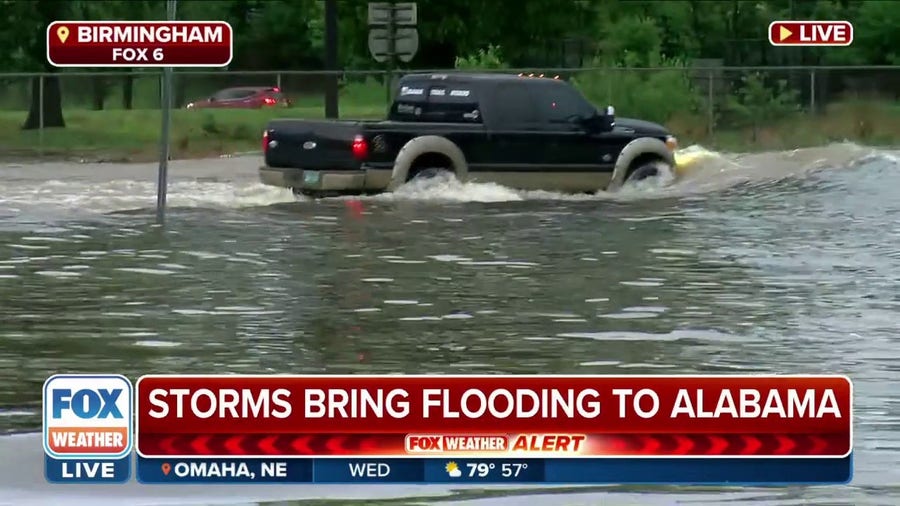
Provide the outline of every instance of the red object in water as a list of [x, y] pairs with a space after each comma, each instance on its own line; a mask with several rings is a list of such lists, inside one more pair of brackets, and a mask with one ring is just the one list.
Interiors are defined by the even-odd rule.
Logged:
[[346, 207], [353, 217], [357, 218], [361, 218], [363, 215], [364, 207], [362, 202], [358, 200], [347, 200], [346, 203]]

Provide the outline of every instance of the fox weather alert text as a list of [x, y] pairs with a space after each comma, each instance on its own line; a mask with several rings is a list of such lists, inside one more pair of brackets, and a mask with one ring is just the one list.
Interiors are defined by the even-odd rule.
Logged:
[[94, 482], [126, 482], [130, 479], [133, 441], [132, 421], [133, 389], [130, 381], [123, 376], [114, 374], [100, 375], [61, 374], [52, 376], [45, 381], [43, 392], [43, 442], [45, 453], [45, 476], [48, 481], [61, 483]]

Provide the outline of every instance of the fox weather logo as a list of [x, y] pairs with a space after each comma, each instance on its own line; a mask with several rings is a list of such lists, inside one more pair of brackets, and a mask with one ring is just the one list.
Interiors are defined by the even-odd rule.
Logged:
[[55, 459], [116, 459], [130, 455], [133, 444], [132, 421], [133, 390], [130, 381], [122, 375], [53, 375], [45, 381], [43, 393], [43, 442], [46, 455]]

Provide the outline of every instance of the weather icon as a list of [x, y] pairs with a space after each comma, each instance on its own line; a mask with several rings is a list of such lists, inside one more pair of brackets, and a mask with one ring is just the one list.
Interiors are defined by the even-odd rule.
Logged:
[[458, 466], [456, 462], [451, 461], [446, 464], [445, 469], [449, 476], [454, 478], [461, 477], [462, 473]]

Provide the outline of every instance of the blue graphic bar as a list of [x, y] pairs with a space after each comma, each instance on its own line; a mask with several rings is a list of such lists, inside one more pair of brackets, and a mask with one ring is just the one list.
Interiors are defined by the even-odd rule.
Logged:
[[108, 483], [113, 484], [126, 482], [130, 480], [132, 455], [112, 460], [90, 459], [57, 459], [45, 454], [45, 478], [49, 483]]
[[458, 483], [629, 484], [754, 485], [846, 484], [853, 478], [853, 455], [844, 458], [826, 459], [748, 459], [744, 458], [708, 459], [697, 458], [681, 459], [449, 459], [445, 458], [411, 459], [365, 459], [265, 458], [191, 459], [137, 458], [137, 480], [149, 484], [170, 483], [398, 483], [411, 484], [434, 483]]

